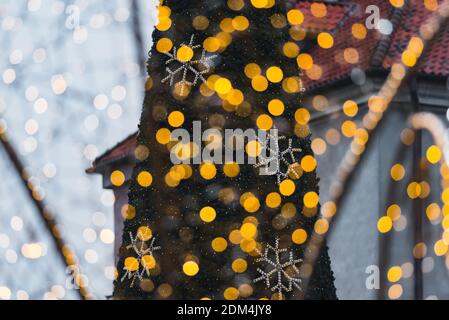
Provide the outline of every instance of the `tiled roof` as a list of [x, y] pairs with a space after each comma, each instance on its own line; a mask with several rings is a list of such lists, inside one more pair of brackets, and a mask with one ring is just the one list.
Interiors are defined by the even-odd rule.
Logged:
[[[334, 46], [329, 49], [324, 49], [316, 45], [309, 52], [314, 60], [314, 64], [321, 68], [322, 75], [318, 78], [310, 77], [307, 71], [303, 80], [306, 87], [312, 89], [326, 85], [345, 78], [349, 77], [353, 68], [359, 68], [366, 71], [372, 69], [382, 68], [388, 70], [394, 62], [400, 61], [402, 52], [406, 49], [410, 38], [419, 34], [419, 28], [433, 12], [424, 6], [423, 0], [412, 0], [404, 5], [402, 9], [396, 10], [387, 0], [360, 0], [351, 4], [347, 3], [344, 16], [338, 24], [338, 28], [334, 29], [336, 17], [341, 17], [341, 7], [326, 3], [328, 9], [326, 17], [318, 18], [314, 17], [314, 21], [318, 19], [331, 22], [329, 29], [334, 38]], [[428, 47], [421, 58], [415, 70], [419, 73], [436, 76], [449, 76], [449, 25], [446, 26]], [[365, 25], [366, 16], [365, 8], [370, 5], [377, 5], [380, 10], [381, 18], [391, 20], [394, 25], [394, 32], [389, 36], [385, 36], [375, 29], [367, 30], [367, 37], [359, 41], [352, 34], [352, 27], [356, 22]], [[350, 64], [343, 59], [344, 50], [350, 48], [356, 49], [359, 57], [358, 63]], [[307, 10], [310, 6], [310, 1], [299, 1], [297, 7], [301, 10]], [[309, 15], [305, 13], [305, 19], [304, 24], [309, 24], [307, 20]], [[327, 31], [324, 27], [321, 31]]]
[[[401, 58], [401, 54], [406, 48], [411, 37], [419, 33], [419, 29], [423, 22], [431, 16], [432, 12], [425, 7], [423, 1], [417, 0], [413, 0], [404, 10], [402, 18], [402, 22], [398, 25], [396, 30], [392, 37], [391, 45], [383, 63], [383, 68], [389, 68], [393, 63]], [[421, 73], [429, 75], [442, 76], [449, 76], [449, 25], [446, 25], [436, 38], [426, 50], [421, 58], [416, 70]]]
[[[347, 6], [344, 4], [338, 4], [324, 3], [309, 1], [300, 1], [296, 7], [302, 12], [304, 16], [304, 20], [300, 27], [308, 30], [327, 31], [335, 30], [347, 11]], [[326, 8], [327, 13], [324, 18], [320, 18], [313, 15], [311, 11], [311, 6], [315, 3], [323, 4]]]
[[[392, 7], [387, 0], [360, 0], [350, 5], [345, 6], [346, 13], [339, 23], [339, 27], [331, 32], [334, 39], [334, 46], [329, 49], [324, 49], [318, 46], [314, 46], [309, 53], [310, 53], [314, 60], [314, 64], [321, 68], [321, 77], [317, 78], [309, 77], [307, 71], [303, 80], [306, 87], [310, 89], [325, 85], [349, 76], [353, 68], [357, 67], [364, 70], [368, 69], [371, 65], [373, 55], [382, 37], [381, 33], [376, 29], [367, 30], [367, 36], [363, 39], [356, 39], [352, 34], [352, 26], [357, 23], [365, 25], [365, 20], [368, 16], [365, 12], [365, 8], [369, 5], [377, 5], [380, 9], [381, 18], [389, 18], [392, 11]], [[344, 60], [344, 54], [345, 50], [350, 48], [356, 49], [359, 57], [358, 63], [350, 64]], [[341, 12], [332, 10], [327, 10], [327, 16], [320, 18], [325, 21], [328, 19], [333, 20], [332, 16], [339, 16]], [[300, 1], [297, 6], [301, 9], [304, 3]], [[335, 6], [328, 5], [329, 9]]]

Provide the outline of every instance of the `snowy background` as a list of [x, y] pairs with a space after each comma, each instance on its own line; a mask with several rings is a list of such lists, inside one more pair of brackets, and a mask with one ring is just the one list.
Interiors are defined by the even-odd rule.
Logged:
[[[142, 103], [145, 77], [144, 66], [139, 62], [144, 60], [151, 45], [151, 33], [156, 19], [155, 0], [138, 0], [138, 13], [144, 48], [136, 44], [132, 0], [0, 0], [0, 128], [4, 129], [25, 164], [34, 184], [38, 186], [37, 191], [51, 208], [60, 224], [64, 237], [78, 256], [82, 271], [88, 278], [88, 290], [100, 300], [111, 294], [114, 273], [113, 246], [113, 194], [103, 190], [100, 175], [87, 175], [85, 171], [96, 157], [117, 142], [136, 130]], [[0, 147], [0, 299], [78, 299], [76, 292], [66, 288], [67, 275], [50, 237], [30, 201], [5, 152]]]

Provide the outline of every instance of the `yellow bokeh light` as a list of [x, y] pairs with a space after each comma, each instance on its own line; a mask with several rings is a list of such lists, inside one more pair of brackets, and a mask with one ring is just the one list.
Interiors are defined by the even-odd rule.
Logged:
[[220, 26], [221, 30], [222, 30], [227, 33], [231, 33], [235, 30], [233, 26], [232, 19], [230, 18], [225, 18], [220, 22]]
[[192, 24], [195, 29], [198, 30], [202, 31], [208, 28], [209, 24], [209, 20], [207, 17], [203, 16], [196, 16], [193, 20]]
[[310, 113], [307, 109], [303, 108], [298, 108], [295, 113], [295, 119], [298, 124], [303, 125], [307, 125], [310, 119]]
[[424, 5], [427, 10], [432, 11], [436, 11], [438, 9], [439, 3], [438, 5], [438, 0], [424, 0]]
[[270, 116], [266, 114], [261, 114], [263, 115], [259, 115], [256, 121], [256, 123], [259, 129], [266, 130], [267, 130], [271, 129], [273, 125], [273, 121], [271, 117]]
[[283, 45], [283, 52], [286, 57], [291, 58], [296, 58], [298, 55], [300, 51], [299, 47], [296, 43], [292, 42], [288, 42]]
[[376, 112], [382, 112], [385, 110], [386, 106], [386, 102], [384, 97], [376, 95], [372, 95], [368, 100], [368, 106], [371, 111]]
[[440, 148], [434, 145], [432, 145], [427, 149], [426, 156], [428, 161], [433, 164], [437, 163], [441, 160], [441, 156], [442, 156]]
[[254, 90], [258, 92], [262, 92], [266, 90], [268, 87], [268, 81], [265, 77], [260, 75], [257, 75], [253, 77], [251, 83]]
[[302, 87], [302, 83], [299, 77], [288, 77], [283, 80], [282, 85], [285, 92], [290, 93], [296, 93], [300, 91]]
[[224, 78], [219, 78], [215, 83], [214, 88], [217, 93], [222, 94], [226, 94], [230, 92], [232, 88], [232, 84], [231, 83], [228, 79]]
[[139, 267], [139, 263], [137, 259], [133, 257], [127, 257], [124, 262], [124, 268], [129, 271], [133, 272], [137, 270]]
[[159, 22], [156, 26], [156, 29], [160, 31], [166, 31], [171, 28], [172, 23], [171, 19], [169, 17], [165, 16], [160, 16], [159, 18]]
[[337, 209], [335, 202], [329, 201], [325, 203], [324, 203], [322, 207], [322, 213], [323, 217], [329, 218], [333, 217], [336, 213]]
[[243, 252], [250, 253], [254, 251], [257, 247], [257, 242], [253, 239], [248, 239], [244, 238], [240, 243], [240, 247]]
[[214, 164], [212, 163], [203, 163], [200, 167], [200, 174], [204, 179], [209, 180], [213, 179], [216, 176], [217, 170]]
[[209, 37], [204, 40], [203, 45], [204, 49], [209, 52], [215, 52], [219, 50], [220, 48], [220, 40], [215, 37]]
[[445, 255], [448, 251], [448, 246], [444, 241], [440, 239], [434, 245], [434, 251], [437, 256], [441, 256]]
[[243, 207], [247, 212], [252, 213], [256, 212], [260, 207], [260, 201], [256, 197], [252, 196], [247, 198], [243, 201]]
[[407, 192], [408, 196], [412, 199], [414, 199], [420, 196], [422, 189], [420, 184], [416, 182], [413, 182], [409, 184], [407, 188]]
[[317, 193], [312, 191], [306, 193], [303, 198], [303, 202], [306, 208], [313, 208], [317, 206], [319, 202], [319, 197]]
[[392, 282], [396, 282], [400, 280], [402, 276], [402, 271], [401, 267], [397, 266], [392, 266], [388, 271], [387, 275], [388, 281]]
[[251, 197], [246, 198], [243, 203], [243, 206], [246, 211], [250, 213], [253, 213], [259, 210], [260, 206], [260, 202], [258, 198], [253, 196], [249, 196]]
[[241, 10], [244, 6], [245, 5], [244, 0], [228, 0], [227, 3], [228, 7], [233, 10], [236, 11], [237, 11]]
[[403, 289], [401, 285], [399, 284], [395, 284], [391, 286], [388, 291], [388, 297], [391, 299], [397, 299], [401, 297], [403, 292]]
[[165, 128], [162, 128], [158, 130], [156, 134], [156, 138], [157, 142], [164, 145], [168, 144], [171, 140], [171, 133], [169, 129]]
[[245, 75], [249, 78], [252, 79], [257, 76], [260, 75], [261, 75], [261, 69], [257, 64], [253, 63], [250, 63], [245, 66], [244, 71]]
[[179, 111], [174, 111], [169, 114], [168, 119], [169, 124], [173, 127], [179, 127], [183, 124], [185, 119], [183, 113]]
[[322, 77], [323, 71], [323, 69], [319, 66], [315, 64], [310, 68], [305, 71], [305, 72], [308, 78], [309, 78], [312, 80], [318, 80]]
[[318, 235], [322, 235], [324, 234], [328, 231], [329, 227], [329, 221], [328, 223], [327, 219], [321, 219], [323, 218], [319, 219], [315, 222], [314, 229], [315, 233], [320, 234]]
[[357, 126], [354, 121], [349, 120], [347, 120], [342, 123], [341, 128], [342, 134], [346, 137], [353, 137], [356, 131], [357, 127]]
[[317, 165], [316, 160], [312, 155], [305, 155], [301, 160], [301, 165], [302, 169], [306, 172], [311, 172], [315, 170]]
[[358, 50], [354, 48], [345, 48], [343, 52], [343, 57], [345, 61], [346, 62], [350, 64], [357, 64], [359, 61], [360, 56], [359, 55]]
[[113, 186], [119, 187], [123, 185], [126, 179], [126, 178], [123, 172], [119, 170], [116, 170], [112, 172], [110, 176], [110, 180]]
[[227, 242], [225, 238], [221, 237], [217, 237], [212, 241], [211, 245], [214, 251], [218, 252], [222, 252], [226, 250], [227, 246]]
[[353, 117], [357, 115], [358, 111], [358, 107], [357, 103], [351, 100], [347, 100], [343, 105], [343, 110], [344, 114], [350, 117]]
[[141, 264], [143, 268], [148, 269], [154, 269], [156, 266], [156, 262], [155, 258], [151, 255], [144, 255], [141, 260]]
[[405, 169], [402, 164], [397, 163], [393, 165], [390, 171], [391, 176], [394, 181], [399, 181], [403, 179], [405, 175]]
[[404, 0], [389, 0], [390, 4], [395, 7], [398, 8], [402, 7], [404, 4]]
[[[171, 11], [170, 7], [162, 5], [159, 6], [158, 7], [158, 17], [169, 17], [171, 15]], [[162, 0], [161, 3], [162, 4]]]
[[265, 201], [266, 201], [267, 206], [271, 208], [275, 208], [279, 207], [282, 201], [282, 199], [278, 192], [272, 192], [268, 194]]
[[367, 30], [365, 26], [363, 24], [359, 23], [356, 23], [352, 25], [352, 34], [356, 39], [361, 40], [365, 39], [367, 35]]
[[287, 18], [290, 24], [295, 25], [301, 25], [304, 20], [304, 16], [302, 12], [300, 10], [296, 9], [291, 9], [293, 10], [289, 10], [287, 14]]
[[280, 193], [285, 196], [290, 196], [294, 193], [296, 188], [295, 184], [292, 180], [288, 179], [286, 179], [280, 183], [279, 188]]
[[178, 60], [182, 62], [186, 62], [190, 61], [193, 57], [194, 54], [193, 49], [187, 46], [181, 46], [178, 50], [176, 55]]
[[241, 258], [237, 258], [239, 259], [234, 260], [232, 264], [232, 268], [234, 272], [238, 273], [242, 273], [246, 271], [247, 267], [247, 261]]
[[249, 198], [251, 197], [255, 197], [253, 193], [249, 192], [247, 192], [243, 193], [240, 197], [240, 202], [241, 206], [244, 206], [244, 202]]
[[322, 32], [318, 35], [317, 40], [319, 46], [325, 49], [333, 48], [334, 42], [333, 36], [326, 32]]
[[274, 116], [279, 116], [283, 114], [285, 109], [285, 105], [284, 104], [281, 100], [277, 99], [272, 99], [268, 104], [268, 111]]
[[[314, 153], [318, 155], [320, 155], [324, 154], [327, 148], [326, 141], [320, 138], [316, 138], [314, 139], [313, 140], [311, 146]], [[300, 166], [299, 167], [300, 169]]]
[[378, 220], [377, 225], [378, 231], [381, 233], [386, 233], [390, 231], [393, 225], [392, 219], [388, 216], [383, 216]]
[[411, 38], [408, 45], [408, 49], [410, 50], [418, 57], [421, 55], [424, 48], [424, 44], [422, 39], [416, 36]]
[[246, 153], [251, 157], [255, 157], [259, 156], [262, 150], [262, 147], [260, 143], [256, 140], [252, 140], [248, 142], [245, 149], [246, 149]]
[[311, 55], [306, 53], [304, 53], [299, 55], [298, 54], [297, 60], [298, 66], [302, 69], [307, 70], [312, 68], [313, 64], [313, 59]]
[[415, 245], [413, 249], [413, 256], [418, 259], [421, 259], [425, 257], [427, 253], [427, 246], [422, 242], [420, 242]]
[[[238, 289], [237, 289], [233, 287], [228, 287], [230, 288], [225, 289], [224, 294], [223, 294], [225, 299], [228, 300], [237, 300], [240, 294]], [[253, 2], [258, 0], [251, 0], [254, 5], [254, 3]]]
[[230, 232], [229, 236], [229, 240], [232, 244], [237, 245], [235, 244], [240, 244], [243, 239], [242, 234], [241, 236], [240, 230], [234, 230]]
[[415, 53], [413, 51], [409, 50], [405, 50], [402, 55], [402, 60], [403, 64], [409, 67], [413, 67], [416, 63], [417, 61], [417, 57]]
[[294, 243], [299, 245], [304, 243], [307, 239], [307, 232], [303, 229], [296, 229], [292, 234], [292, 240]]
[[150, 172], [146, 171], [142, 171], [138, 174], [137, 178], [138, 184], [143, 187], [146, 188], [152, 185], [153, 178]]
[[310, 12], [311, 10], [312, 15], [318, 18], [322, 18], [326, 16], [327, 14], [327, 8], [325, 4], [323, 3], [312, 3], [310, 7]]
[[142, 241], [147, 241], [151, 239], [152, 237], [152, 230], [147, 226], [141, 226], [140, 228], [139, 226], [137, 233], [137, 237]]
[[232, 178], [238, 176], [238, 175], [240, 172], [240, 165], [235, 162], [229, 162], [223, 165], [223, 171], [227, 177], [231, 177]]
[[209, 206], [205, 207], [200, 210], [200, 216], [201, 220], [208, 223], [214, 221], [216, 217], [216, 210], [213, 208]]
[[445, 203], [449, 203], [449, 188], [446, 188], [442, 191], [441, 196], [441, 200]]
[[441, 213], [441, 210], [438, 204], [434, 203], [432, 203], [428, 205], [426, 209], [426, 214], [427, 218], [431, 221], [435, 221], [436, 220], [440, 217]]
[[249, 26], [249, 22], [247, 18], [243, 16], [236, 16], [232, 21], [232, 26], [236, 29], [234, 30], [242, 31], [246, 30]]
[[134, 218], [136, 214], [136, 210], [133, 205], [125, 204], [121, 209], [121, 214], [123, 218], [129, 220], [134, 219]]
[[157, 43], [156, 48], [158, 52], [165, 53], [169, 52], [173, 47], [173, 45], [172, 41], [168, 38], [161, 38]]
[[292, 39], [297, 40], [295, 41], [300, 41], [304, 40], [307, 34], [306, 30], [305, 29], [296, 27], [297, 28], [290, 28], [289, 33]]
[[401, 214], [401, 210], [400, 206], [396, 204], [393, 204], [389, 206], [387, 210], [387, 216], [391, 218], [392, 221], [396, 221], [400, 218]]
[[272, 82], [273, 83], [278, 83], [282, 81], [283, 77], [283, 72], [281, 69], [281, 68], [274, 66], [268, 68], [266, 73], [268, 80]]
[[244, 100], [244, 96], [241, 90], [237, 89], [232, 89], [226, 97], [226, 100], [233, 105], [240, 105]]
[[195, 276], [199, 271], [199, 267], [197, 263], [193, 261], [188, 261], [183, 264], [183, 272], [188, 276]]
[[252, 223], [245, 223], [241, 226], [240, 231], [240, 233], [243, 237], [247, 239], [251, 239], [255, 237], [257, 233], [257, 227]]

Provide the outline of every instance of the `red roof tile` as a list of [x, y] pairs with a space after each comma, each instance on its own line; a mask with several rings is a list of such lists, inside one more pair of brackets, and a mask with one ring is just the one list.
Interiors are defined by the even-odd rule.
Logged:
[[[324, 49], [318, 46], [314, 46], [310, 52], [314, 60], [314, 64], [321, 68], [322, 73], [320, 78], [311, 79], [308, 75], [307, 71], [303, 80], [306, 87], [310, 89], [325, 85], [349, 76], [353, 68], [356, 67], [366, 70], [371, 66], [372, 57], [377, 47], [382, 35], [377, 29], [367, 30], [367, 35], [365, 39], [360, 40], [355, 38], [352, 34], [352, 28], [353, 24], [358, 23], [365, 25], [365, 20], [367, 17], [365, 10], [368, 5], [377, 5], [380, 9], [381, 18], [388, 18], [392, 11], [392, 7], [387, 0], [361, 0], [347, 7], [347, 11], [345, 17], [341, 20], [338, 28], [332, 32], [334, 39], [334, 46], [329, 49]], [[350, 64], [345, 61], [343, 57], [344, 51], [349, 48], [356, 49], [359, 57], [358, 63]], [[301, 7], [302, 2], [299, 2], [298, 7]], [[325, 21], [327, 17], [322, 18]]]
[[[391, 45], [383, 63], [383, 68], [390, 68], [393, 63], [401, 59], [401, 54], [407, 47], [411, 37], [418, 35], [420, 26], [432, 15], [432, 11], [429, 11], [424, 5], [423, 1], [417, 0], [413, 0], [408, 7], [404, 9], [402, 20], [392, 37]], [[448, 53], [449, 51], [449, 25], [446, 25], [437, 37], [426, 50], [421, 58], [416, 70], [421, 73], [430, 75], [443, 76], [449, 75]]]
[[304, 20], [300, 27], [306, 29], [324, 31], [329, 31], [333, 30], [337, 28], [339, 23], [343, 18], [347, 10], [347, 6], [344, 4], [332, 4], [326, 3], [327, 13], [324, 18], [320, 18], [313, 15], [311, 11], [311, 5], [314, 3], [319, 3], [321, 2], [305, 1], [300, 1], [296, 7], [302, 12], [304, 16]]

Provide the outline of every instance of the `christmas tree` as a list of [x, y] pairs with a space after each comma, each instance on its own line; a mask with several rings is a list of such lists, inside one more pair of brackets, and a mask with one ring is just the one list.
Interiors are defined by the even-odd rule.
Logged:
[[[114, 295], [116, 299], [330, 299], [336, 299], [334, 280], [326, 247], [322, 250], [318, 262], [308, 274], [300, 274], [300, 268], [307, 240], [310, 236], [319, 211], [318, 182], [307, 122], [310, 114], [301, 105], [302, 87], [297, 59], [300, 47], [290, 38], [289, 27], [301, 23], [302, 15], [298, 10], [286, 10], [284, 0], [165, 0], [159, 7], [159, 22], [153, 36], [154, 44], [148, 64], [149, 77], [141, 119], [136, 157], [140, 160], [133, 173]], [[266, 140], [244, 134], [251, 129], [269, 133]], [[192, 141], [176, 140], [181, 128], [192, 135]], [[312, 277], [306, 291], [302, 286], [304, 276]], [[226, 139], [225, 130], [235, 129], [230, 139]], [[236, 156], [231, 159], [221, 156], [225, 151]]]

